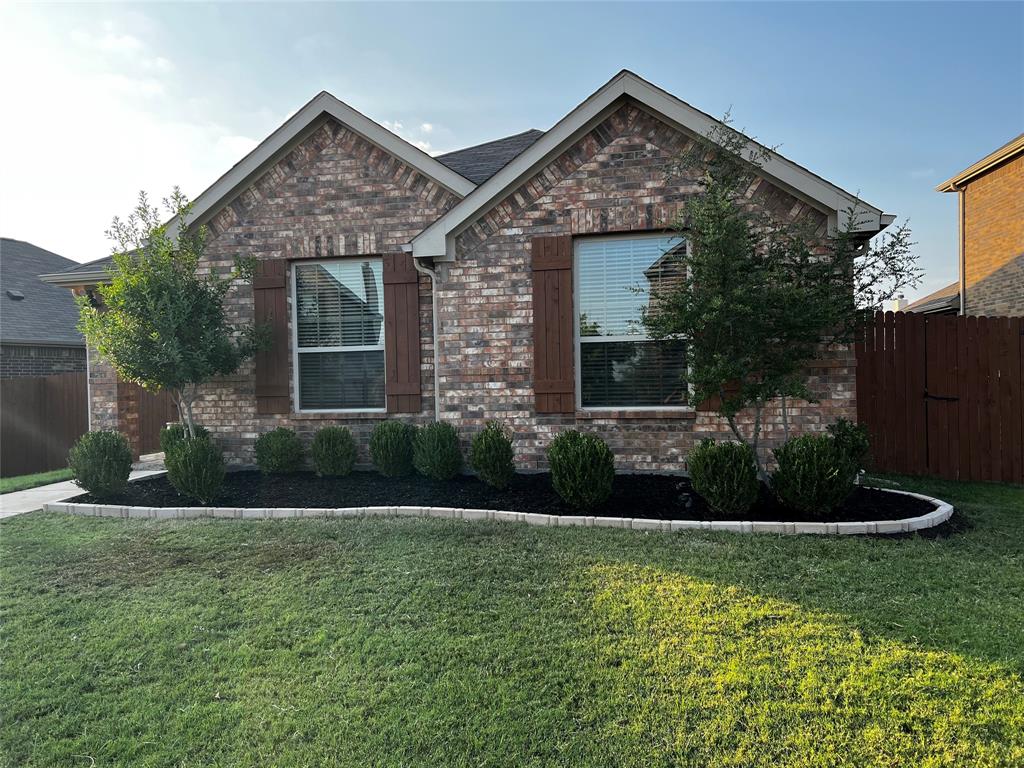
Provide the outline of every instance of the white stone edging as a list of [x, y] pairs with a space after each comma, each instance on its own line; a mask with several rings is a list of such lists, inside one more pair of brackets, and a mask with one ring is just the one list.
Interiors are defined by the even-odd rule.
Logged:
[[387, 506], [332, 508], [293, 508], [137, 507], [59, 502], [45, 504], [44, 510], [79, 515], [163, 520], [210, 518], [255, 520], [274, 519], [370, 517], [404, 517], [457, 519], [468, 521], [483, 520], [526, 523], [530, 525], [560, 527], [607, 527], [637, 530], [671, 532], [687, 530], [724, 531], [737, 533], [814, 534], [823, 535], [896, 534], [922, 530], [939, 525], [949, 519], [953, 512], [953, 506], [939, 499], [916, 493], [887, 489], [876, 489], [911, 496], [934, 504], [936, 509], [921, 516], [896, 520], [849, 522], [706, 521], [584, 516], [568, 516], [463, 508], [408, 506]]

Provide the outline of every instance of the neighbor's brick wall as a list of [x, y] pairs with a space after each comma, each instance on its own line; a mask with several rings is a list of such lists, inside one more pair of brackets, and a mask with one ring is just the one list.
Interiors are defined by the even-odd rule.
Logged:
[[84, 371], [86, 367], [86, 355], [84, 346], [73, 347], [9, 344], [2, 344], [0, 348], [0, 378], [34, 377]]
[[[215, 216], [210, 223], [211, 235], [207, 250], [207, 267], [227, 272], [237, 255], [264, 258], [311, 259], [396, 252], [459, 199], [452, 193], [332, 120], [318, 129]], [[195, 409], [196, 418], [214, 433], [231, 461], [251, 463], [253, 442], [258, 434], [279, 426], [292, 427], [309, 442], [315, 430], [327, 424], [343, 424], [352, 430], [362, 447], [361, 460], [366, 460], [365, 446], [370, 429], [387, 414], [288, 414], [261, 416], [256, 413], [254, 369], [250, 361], [236, 375], [208, 385]], [[421, 424], [433, 418], [433, 353], [429, 279], [420, 278], [421, 386], [421, 413], [400, 416]], [[254, 311], [251, 287], [242, 285], [229, 296], [231, 320], [251, 323]], [[294, 366], [294, 353], [290, 352], [290, 367]]]
[[[667, 182], [664, 166], [685, 148], [689, 139], [635, 106], [626, 105], [615, 112], [457, 237], [457, 262], [443, 268], [439, 338], [442, 417], [459, 425], [464, 441], [488, 419], [501, 419], [516, 431], [518, 465], [523, 468], [544, 468], [546, 446], [555, 432], [570, 426], [596, 432], [610, 443], [619, 468], [678, 470], [695, 439], [705, 436], [727, 437], [729, 427], [712, 414], [672, 411], [635, 411], [579, 413], [572, 415], [536, 415], [531, 373], [533, 355], [530, 238], [539, 235], [565, 234], [580, 235], [663, 227], [672, 221], [687, 196], [697, 189], [692, 178]], [[826, 368], [815, 369], [811, 383], [820, 404], [795, 403], [790, 416], [794, 431], [820, 430], [840, 416], [855, 418], [853, 350], [841, 349], [829, 354]], [[750, 203], [793, 218], [808, 217], [821, 234], [826, 230], [826, 216], [760, 179], [748, 192]], [[781, 425], [777, 412], [766, 414], [766, 449], [780, 441]]]
[[1024, 154], [1013, 159], [969, 183], [964, 190], [964, 235], [966, 314], [995, 316], [1024, 314]]

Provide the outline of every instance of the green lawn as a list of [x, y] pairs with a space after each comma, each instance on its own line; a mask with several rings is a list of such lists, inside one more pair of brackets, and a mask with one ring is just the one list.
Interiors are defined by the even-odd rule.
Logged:
[[605, 529], [556, 529], [433, 520], [239, 521], [149, 522], [36, 513], [0, 523], [0, 619], [2, 623], [0, 765], [13, 766], [702, 766], [1011, 766], [1024, 764], [1024, 491], [1007, 487], [899, 480], [905, 488], [929, 490], [957, 504], [971, 527], [947, 539], [832, 538], [643, 533]]
[[45, 472], [4, 478], [0, 478], [0, 494], [23, 490], [71, 479], [72, 475], [71, 470], [66, 468]]

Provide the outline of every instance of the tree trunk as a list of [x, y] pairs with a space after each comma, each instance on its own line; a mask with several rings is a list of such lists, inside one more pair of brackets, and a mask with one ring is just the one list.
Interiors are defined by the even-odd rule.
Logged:
[[787, 406], [787, 399], [785, 395], [781, 395], [781, 408], [782, 422], [784, 434], [784, 440], [788, 442], [789, 438], [789, 428]]

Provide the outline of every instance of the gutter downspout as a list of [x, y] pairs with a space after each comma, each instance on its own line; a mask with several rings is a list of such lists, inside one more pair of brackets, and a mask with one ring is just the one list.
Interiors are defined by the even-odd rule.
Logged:
[[[429, 267], [418, 258], [412, 257], [413, 265], [417, 272], [428, 276], [431, 281], [431, 301], [432, 323], [434, 398], [434, 416], [435, 422], [440, 421], [440, 404], [441, 400], [440, 391], [438, 330], [439, 330], [438, 295], [439, 276], [436, 269]], [[403, 252], [412, 254], [412, 244], [406, 244], [402, 246]]]
[[960, 305], [960, 315], [966, 315], [966, 277], [965, 270], [966, 266], [965, 239], [965, 220], [966, 206], [965, 195], [966, 189], [951, 182], [952, 187], [957, 194], [958, 204], [958, 236]]

